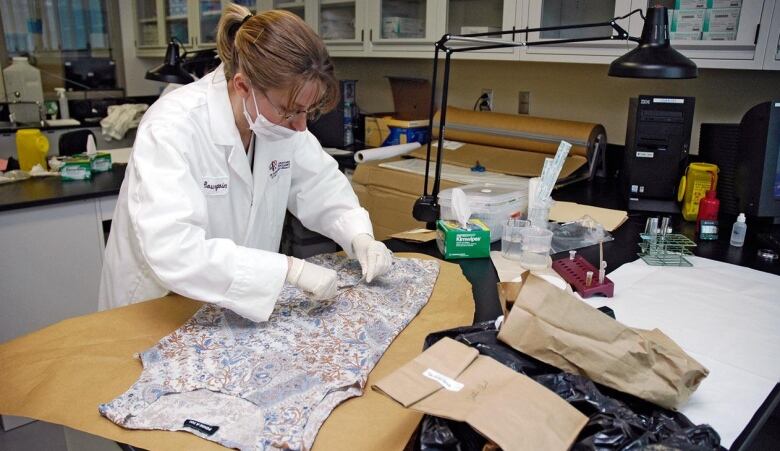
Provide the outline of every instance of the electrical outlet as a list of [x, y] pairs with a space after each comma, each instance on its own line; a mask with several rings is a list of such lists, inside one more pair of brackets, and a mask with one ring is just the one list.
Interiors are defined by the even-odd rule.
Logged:
[[530, 91], [519, 91], [519, 95], [518, 114], [529, 114], [530, 108]]
[[[486, 106], [488, 111], [494, 111], [493, 98], [494, 100], [493, 94], [493, 90], [490, 88], [483, 88], [481, 92], [481, 95], [487, 95], [487, 101], [482, 103]], [[483, 110], [483, 107], [478, 109]]]

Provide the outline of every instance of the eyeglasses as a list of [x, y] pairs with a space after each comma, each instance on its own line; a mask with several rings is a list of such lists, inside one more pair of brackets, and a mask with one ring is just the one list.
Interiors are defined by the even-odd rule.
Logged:
[[260, 91], [261, 93], [266, 99], [282, 122], [287, 122], [302, 114], [305, 114], [308, 120], [312, 121], [316, 120], [320, 117], [322, 113], [319, 107], [314, 107], [307, 110], [301, 110], [293, 112], [288, 111], [284, 109], [277, 107], [264, 91]]

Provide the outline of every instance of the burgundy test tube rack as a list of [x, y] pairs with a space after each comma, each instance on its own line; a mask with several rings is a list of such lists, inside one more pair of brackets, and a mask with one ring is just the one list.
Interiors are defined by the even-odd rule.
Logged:
[[[566, 281], [571, 284], [574, 289], [583, 298], [587, 298], [596, 295], [601, 295], [607, 297], [613, 297], [614, 291], [614, 284], [609, 278], [605, 277], [603, 284], [598, 282], [598, 269], [581, 256], [576, 255], [574, 259], [566, 258], [555, 260], [552, 264], [552, 268]], [[593, 272], [592, 282], [590, 286], [586, 286], [586, 274], [589, 270]]]

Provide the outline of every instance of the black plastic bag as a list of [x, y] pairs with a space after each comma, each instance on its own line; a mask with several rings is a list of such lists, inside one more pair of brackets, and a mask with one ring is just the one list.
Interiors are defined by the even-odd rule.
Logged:
[[[582, 376], [566, 373], [554, 367], [515, 350], [499, 341], [494, 321], [488, 321], [469, 326], [433, 333], [426, 337], [424, 348], [428, 348], [442, 338], [448, 337], [475, 348], [483, 355], [493, 358], [506, 366], [535, 380], [557, 394], [590, 419], [581, 432], [571, 450], [678, 450], [691, 451], [722, 450], [719, 435], [708, 425], [693, 425], [683, 414], [666, 409], [613, 389], [599, 385]], [[481, 450], [486, 440], [465, 423], [452, 421], [426, 415], [422, 423], [420, 437], [420, 449], [426, 451], [435, 450], [458, 451]]]

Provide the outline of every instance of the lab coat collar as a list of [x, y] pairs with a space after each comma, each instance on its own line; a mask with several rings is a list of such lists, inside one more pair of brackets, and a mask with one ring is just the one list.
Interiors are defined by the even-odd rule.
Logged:
[[207, 83], [207, 97], [209, 120], [212, 138], [215, 144], [232, 147], [228, 155], [228, 163], [239, 176], [248, 186], [252, 187], [252, 174], [246, 159], [246, 154], [237, 129], [229, 99], [227, 85], [222, 64], [211, 74], [211, 78]]
[[222, 64], [211, 74], [211, 79], [207, 84], [207, 95], [209, 122], [214, 143], [220, 145], [233, 146], [240, 140], [228, 94], [227, 84]]

